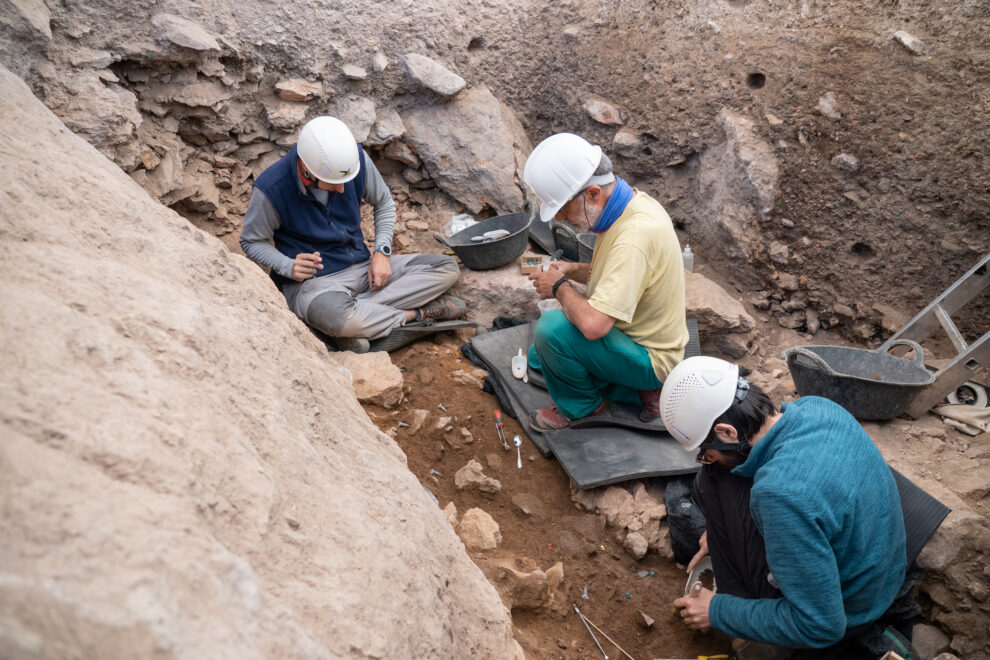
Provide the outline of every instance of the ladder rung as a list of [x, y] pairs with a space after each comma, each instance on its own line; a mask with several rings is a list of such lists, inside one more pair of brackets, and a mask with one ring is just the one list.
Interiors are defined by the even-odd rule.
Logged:
[[933, 311], [938, 320], [959, 353], [961, 353], [967, 349], [967, 344], [963, 337], [954, 324], [951, 318], [941, 305], [936, 304]]

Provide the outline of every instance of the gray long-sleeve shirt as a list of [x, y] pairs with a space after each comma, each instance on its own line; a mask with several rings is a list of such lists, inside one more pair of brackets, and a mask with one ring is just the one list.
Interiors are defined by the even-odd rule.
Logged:
[[[293, 259], [282, 254], [273, 244], [273, 237], [281, 223], [277, 212], [264, 193], [254, 187], [243, 222], [243, 227], [240, 237], [240, 247], [249, 258], [287, 278], [291, 278]], [[394, 201], [381, 175], [366, 152], [363, 152], [362, 166], [365, 170], [365, 185], [362, 200], [374, 206], [375, 248], [383, 246], [391, 247], [396, 213]], [[330, 192], [311, 187], [308, 191], [322, 204], [328, 203]], [[306, 188], [296, 176], [297, 184], [301, 192], [306, 193]]]

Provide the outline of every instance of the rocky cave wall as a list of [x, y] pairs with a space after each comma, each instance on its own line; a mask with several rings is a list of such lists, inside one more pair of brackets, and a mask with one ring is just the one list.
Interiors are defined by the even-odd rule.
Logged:
[[66, 128], [12, 73], [0, 66], [0, 160], [2, 164], [0, 238], [4, 303], [0, 309], [2, 411], [0, 415], [0, 656], [7, 658], [99, 657], [306, 658], [521, 657], [508, 612], [427, 492], [407, 468], [405, 456], [391, 438], [377, 430], [356, 401], [347, 373], [328, 361], [326, 350], [290, 313], [264, 273], [150, 197], [106, 158]]

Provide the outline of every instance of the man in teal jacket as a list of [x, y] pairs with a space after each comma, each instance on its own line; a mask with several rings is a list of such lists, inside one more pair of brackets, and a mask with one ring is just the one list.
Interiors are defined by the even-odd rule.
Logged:
[[815, 396], [784, 404], [779, 413], [765, 394], [740, 376], [736, 366], [709, 356], [682, 361], [669, 375], [659, 399], [664, 425], [688, 451], [701, 450], [697, 459], [705, 465], [695, 481], [696, 496], [706, 516], [707, 530], [689, 570], [710, 552], [718, 590], [676, 600], [685, 621], [694, 628], [714, 627], [732, 636], [763, 647], [762, 656], [740, 653], [740, 657], [789, 657], [792, 649], [828, 647], [857, 633], [886, 613], [904, 582], [906, 569], [905, 530], [896, 483], [880, 452], [853, 417], [835, 403]]

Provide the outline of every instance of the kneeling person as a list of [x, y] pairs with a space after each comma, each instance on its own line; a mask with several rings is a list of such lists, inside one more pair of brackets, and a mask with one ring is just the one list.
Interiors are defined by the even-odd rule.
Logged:
[[[524, 180], [541, 201], [540, 216], [545, 223], [555, 217], [580, 231], [598, 233], [591, 264], [553, 262], [549, 270], [529, 275], [541, 299], [558, 298], [562, 309], [546, 312], [537, 323], [529, 359], [530, 365], [541, 370], [555, 405], [535, 412], [529, 420], [530, 427], [538, 431], [566, 429], [572, 420], [606, 412], [605, 396], [639, 402], [642, 406], [641, 419], [648, 421], [657, 418], [661, 383], [667, 374], [682, 358], [689, 337], [685, 317], [685, 281], [679, 243], [668, 214], [657, 201], [614, 176], [611, 163], [600, 149], [576, 135], [564, 133], [548, 137], [533, 150], [524, 169]], [[588, 284], [586, 297], [570, 285], [570, 280]]]
[[[298, 142], [287, 155], [264, 171], [255, 182], [239, 242], [247, 257], [271, 269], [273, 279], [292, 310], [303, 321], [334, 339], [341, 349], [367, 352], [370, 340], [382, 338], [407, 322], [455, 319], [466, 312], [463, 302], [453, 297], [437, 298], [458, 281], [459, 271], [456, 261], [447, 255], [392, 255], [391, 246], [396, 208], [382, 176], [343, 122], [333, 117], [316, 117], [303, 127]], [[374, 251], [369, 255], [361, 228], [361, 202], [374, 206]]]
[[906, 535], [897, 486], [885, 460], [859, 423], [845, 410], [828, 399], [811, 396], [784, 404], [779, 412], [760, 389], [739, 376], [738, 366], [712, 357], [692, 357], [675, 366], [664, 385], [660, 401], [664, 426], [689, 451], [696, 451], [703, 466], [695, 479], [694, 497], [705, 513], [707, 529], [688, 571], [710, 552], [718, 593], [703, 589], [698, 597], [688, 596], [675, 601], [685, 621], [695, 629], [714, 627], [745, 642], [738, 643], [739, 657], [790, 657], [794, 648], [823, 648], [852, 637], [883, 616], [897, 596], [906, 577]]

